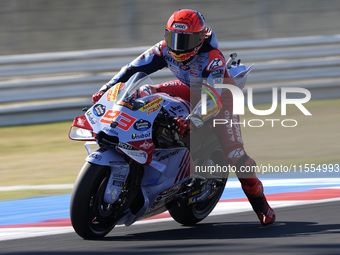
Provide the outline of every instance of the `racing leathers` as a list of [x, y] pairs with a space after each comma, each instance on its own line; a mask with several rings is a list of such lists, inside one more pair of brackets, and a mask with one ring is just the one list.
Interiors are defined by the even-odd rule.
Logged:
[[119, 82], [125, 82], [134, 74], [138, 72], [143, 72], [147, 74], [153, 73], [166, 67], [176, 76], [178, 80], [167, 82], [153, 86], [152, 89], [155, 92], [163, 92], [193, 102], [192, 90], [193, 86], [199, 82], [205, 82], [210, 81], [212, 94], [217, 94], [222, 105], [208, 109], [208, 116], [227, 120], [229, 124], [225, 125], [216, 125], [214, 130], [221, 140], [226, 159], [233, 166], [237, 169], [236, 173], [241, 183], [243, 189], [260, 221], [263, 225], [272, 224], [275, 220], [275, 213], [268, 204], [264, 195], [262, 183], [256, 176], [255, 172], [251, 171], [238, 171], [243, 167], [249, 169], [256, 164], [254, 160], [248, 156], [244, 149], [239, 122], [239, 116], [233, 114], [233, 99], [231, 91], [214, 88], [214, 84], [228, 83], [242, 88], [244, 86], [246, 75], [241, 76], [241, 79], [237, 79], [237, 74], [246, 69], [244, 65], [237, 63], [226, 66], [226, 61], [222, 53], [218, 48], [218, 44], [215, 36], [213, 30], [209, 28], [207, 35], [198, 53], [188, 60], [183, 62], [178, 62], [170, 55], [169, 50], [164, 41], [161, 41], [143, 53], [130, 63], [125, 66], [106, 84], [94, 96], [93, 101], [98, 100], [103, 93], [115, 84]]

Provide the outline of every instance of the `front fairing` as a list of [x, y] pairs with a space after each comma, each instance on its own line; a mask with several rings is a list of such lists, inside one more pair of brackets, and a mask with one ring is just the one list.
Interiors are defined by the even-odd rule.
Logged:
[[152, 159], [152, 153], [155, 147], [152, 138], [152, 129], [154, 121], [164, 102], [164, 98], [157, 94], [148, 96], [141, 98], [136, 97], [135, 91], [139, 89], [142, 85], [153, 83], [147, 76], [142, 81], [122, 83], [117, 84], [106, 92], [99, 101], [90, 108], [85, 114], [86, 118], [90, 124], [96, 136], [102, 132], [115, 139], [116, 143], [116, 149], [141, 164], [149, 164]]

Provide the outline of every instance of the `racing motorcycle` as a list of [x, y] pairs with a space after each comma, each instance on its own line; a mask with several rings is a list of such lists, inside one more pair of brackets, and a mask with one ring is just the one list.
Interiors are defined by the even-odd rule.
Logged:
[[85, 114], [75, 118], [69, 133], [69, 139], [80, 141], [86, 141], [85, 146], [88, 152], [86, 161], [77, 178], [72, 193], [70, 205], [70, 216], [73, 228], [79, 236], [85, 239], [101, 238], [108, 234], [116, 225], [123, 224], [129, 226], [135, 222], [161, 213], [168, 210], [172, 218], [179, 223], [185, 225], [193, 225], [207, 217], [214, 208], [222, 194], [228, 177], [228, 173], [205, 176], [194, 171], [196, 165], [204, 166], [225, 165], [222, 148], [217, 137], [207, 136], [209, 125], [204, 125], [187, 137], [181, 137], [173, 127], [174, 117], [185, 118], [191, 114], [191, 105], [184, 100], [164, 93], [157, 93], [141, 96], [141, 92], [146, 85], [153, 84], [149, 76], [143, 73], [136, 73], [125, 83], [118, 83], [106, 92], [98, 102], [88, 109], [84, 109]]

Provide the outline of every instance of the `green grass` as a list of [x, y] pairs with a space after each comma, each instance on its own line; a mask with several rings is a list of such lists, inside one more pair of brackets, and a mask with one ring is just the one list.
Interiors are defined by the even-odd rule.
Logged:
[[14, 200], [19, 199], [23, 199], [37, 197], [48, 196], [59, 195], [63, 195], [70, 194], [72, 190], [68, 190], [66, 189], [64, 190], [29, 190], [21, 191], [23, 190], [17, 191], [12, 191], [4, 192], [0, 192], [0, 201]]
[[[340, 163], [340, 98], [331, 100], [320, 100], [308, 102], [305, 106], [311, 112], [313, 116], [305, 116], [294, 106], [288, 107], [286, 116], [280, 116], [279, 110], [271, 116], [255, 116], [248, 112], [242, 118], [246, 120], [253, 119], [294, 119], [298, 120], [298, 126], [293, 128], [285, 128], [278, 124], [273, 127], [269, 123], [260, 128], [242, 127], [243, 138], [247, 153], [256, 160], [257, 164], [269, 164], [280, 165], [320, 163]], [[72, 121], [66, 122], [36, 125], [32, 125], [0, 128], [1, 137], [0, 170], [0, 186], [27, 185], [52, 184], [74, 183], [77, 175], [85, 161], [87, 154], [82, 142], [69, 141], [68, 134]], [[62, 191], [34, 191], [0, 192], [0, 200], [4, 200], [66, 193], [71, 191], [60, 190]], [[255, 108], [269, 109], [268, 104]]]
[[28, 184], [33, 185], [44, 184], [69, 183], [74, 181], [77, 173], [82, 165], [86, 156], [87, 155], [82, 142], [73, 142], [68, 139], [68, 132], [72, 122], [62, 122], [49, 124], [8, 127], [0, 128], [2, 136], [1, 142], [2, 152], [0, 156], [0, 162], [2, 162], [0, 168], [1, 179], [0, 180], [0, 186], [17, 185]]
[[[287, 108], [287, 116], [280, 116], [280, 111], [268, 117], [272, 119], [295, 119], [299, 124], [293, 128], [282, 127], [280, 123], [271, 128], [271, 123], [260, 128], [255, 128], [247, 127], [243, 128], [243, 137], [248, 154], [255, 158], [259, 164], [281, 164], [285, 165], [296, 164], [309, 164], [314, 163], [318, 164], [327, 163], [340, 163], [340, 99], [335, 99], [331, 100], [318, 100], [309, 102], [304, 106], [311, 112], [312, 116], [306, 116], [298, 109], [294, 105]], [[253, 116], [248, 112], [244, 118], [269, 119], [266, 117]], [[270, 106], [264, 106], [265, 110]]]

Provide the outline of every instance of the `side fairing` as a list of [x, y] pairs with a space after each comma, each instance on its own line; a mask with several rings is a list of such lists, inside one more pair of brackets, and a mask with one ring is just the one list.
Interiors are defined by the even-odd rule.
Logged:
[[157, 212], [166, 210], [166, 204], [173, 200], [175, 195], [186, 181], [190, 178], [190, 174], [193, 170], [193, 165], [191, 161], [190, 154], [187, 148], [181, 147], [183, 148], [162, 149], [164, 150], [155, 151], [153, 159], [154, 159], [150, 164], [144, 168], [144, 176], [142, 180], [142, 189], [146, 203], [140, 214], [143, 218], [153, 215]]
[[87, 162], [99, 165], [113, 166], [116, 165], [123, 165], [127, 164], [125, 160], [124, 159], [123, 155], [118, 153], [114, 150], [102, 147], [89, 154], [86, 159]]

